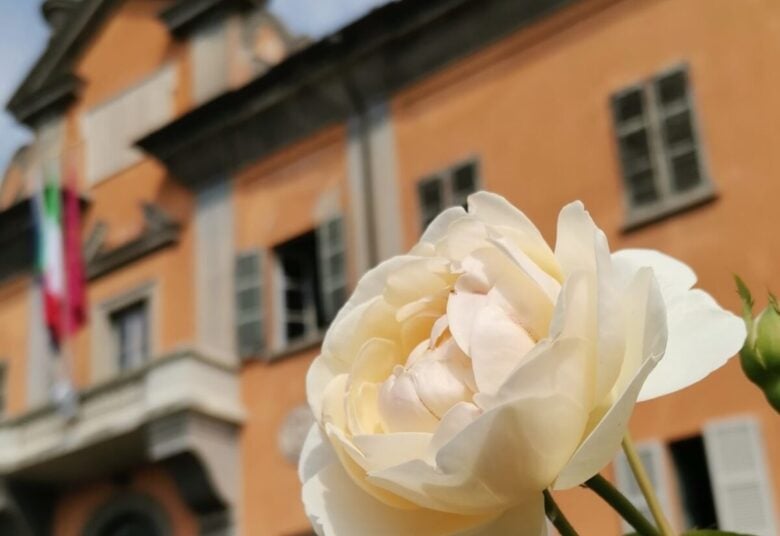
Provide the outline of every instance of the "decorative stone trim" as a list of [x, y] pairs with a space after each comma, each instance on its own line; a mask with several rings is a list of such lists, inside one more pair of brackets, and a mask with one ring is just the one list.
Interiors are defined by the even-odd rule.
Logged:
[[89, 242], [91, 255], [88, 259], [87, 266], [87, 279], [95, 279], [143, 257], [157, 250], [177, 242], [180, 234], [180, 225], [174, 221], [157, 205], [150, 203], [146, 203], [142, 207], [145, 221], [144, 229], [139, 236], [132, 240], [109, 250], [102, 250], [101, 245], [95, 243], [98, 238], [102, 240], [105, 236], [105, 231], [101, 231], [99, 226], [103, 222], [98, 222]]

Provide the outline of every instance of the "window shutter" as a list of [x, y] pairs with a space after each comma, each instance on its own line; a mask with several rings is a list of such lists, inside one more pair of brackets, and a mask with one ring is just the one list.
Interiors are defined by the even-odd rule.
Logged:
[[[646, 442], [636, 445], [637, 452], [660, 502], [664, 512], [670, 512], [669, 488], [666, 477], [665, 468], [665, 454], [663, 445], [658, 442]], [[640, 511], [647, 519], [653, 519], [652, 514], [624, 454], [620, 453], [615, 460], [615, 473], [617, 486], [625, 495]], [[621, 519], [622, 529], [626, 532], [633, 532], [634, 528]]]
[[257, 357], [263, 350], [265, 345], [262, 284], [262, 254], [256, 250], [237, 253], [235, 264], [235, 302], [236, 312], [235, 316], [238, 353], [241, 359]]
[[773, 506], [772, 491], [768, 479], [761, 433], [757, 421], [747, 418], [740, 418], [709, 423], [704, 430], [704, 439], [710, 475], [716, 507], [719, 528], [723, 530], [733, 530], [758, 536], [772, 536], [778, 534]]
[[319, 266], [319, 279], [321, 300], [326, 321], [330, 323], [346, 299], [346, 256], [344, 234], [343, 218], [336, 217], [320, 225], [317, 229], [317, 246]]

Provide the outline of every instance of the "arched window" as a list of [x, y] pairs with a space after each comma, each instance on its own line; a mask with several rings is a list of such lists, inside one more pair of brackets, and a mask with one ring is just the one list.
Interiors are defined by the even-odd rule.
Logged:
[[166, 513], [154, 500], [147, 496], [138, 494], [124, 494], [114, 497], [100, 507], [86, 527], [83, 536], [167, 536], [171, 534], [170, 525]]

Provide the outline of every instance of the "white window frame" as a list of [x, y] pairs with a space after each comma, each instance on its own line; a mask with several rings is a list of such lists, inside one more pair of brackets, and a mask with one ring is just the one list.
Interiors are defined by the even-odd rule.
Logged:
[[161, 317], [159, 313], [159, 294], [157, 282], [145, 282], [128, 291], [100, 302], [92, 311], [93, 335], [91, 357], [91, 375], [92, 383], [98, 383], [108, 380], [119, 375], [133, 372], [133, 370], [121, 370], [119, 366], [117, 350], [111, 319], [112, 314], [124, 308], [140, 301], [147, 301], [147, 340], [148, 361], [152, 361], [159, 351], [158, 333], [159, 329], [157, 323]]
[[[699, 123], [689, 67], [686, 63], [677, 63], [656, 73], [652, 77], [627, 86], [612, 94], [610, 101], [614, 138], [617, 148], [621, 184], [624, 194], [624, 203], [626, 216], [623, 228], [627, 230], [704, 202], [715, 197], [716, 193], [711, 177]], [[693, 140], [693, 150], [697, 157], [701, 183], [685, 192], [674, 192], [671, 168], [671, 159], [665, 148], [663, 129], [662, 105], [658, 101], [655, 86], [657, 81], [678, 72], [684, 72], [686, 79], [686, 97], [681, 110], [688, 110]], [[656, 202], [638, 205], [634, 203], [633, 196], [625, 174], [620, 153], [620, 140], [629, 131], [644, 129], [647, 134], [650, 161], [658, 197]], [[624, 96], [638, 90], [643, 96], [643, 116], [620, 124], [614, 113], [614, 103]]]
[[423, 184], [438, 183], [439, 189], [441, 193], [442, 203], [442, 211], [447, 209], [456, 205], [454, 198], [454, 172], [458, 169], [467, 165], [472, 165], [474, 168], [474, 192], [481, 190], [483, 186], [481, 163], [480, 159], [476, 156], [472, 156], [461, 160], [441, 170], [427, 174], [417, 181], [415, 194], [417, 198], [420, 230], [424, 231], [426, 227], [426, 213], [420, 193], [420, 189]]
[[[657, 496], [663, 510], [668, 516], [672, 515], [669, 474], [669, 459], [664, 444], [657, 440], [650, 440], [636, 443], [635, 447], [641, 461], [647, 455], [652, 461], [652, 466], [645, 465], [645, 469], [654, 487]], [[642, 493], [635, 481], [634, 476], [625, 454], [621, 451], [614, 461], [615, 478], [618, 489], [643, 513], [650, 513]], [[626, 521], [621, 518], [621, 525], [623, 532], [633, 532], [634, 530]], [[676, 527], [678, 523], [675, 518], [669, 518], [670, 523]]]

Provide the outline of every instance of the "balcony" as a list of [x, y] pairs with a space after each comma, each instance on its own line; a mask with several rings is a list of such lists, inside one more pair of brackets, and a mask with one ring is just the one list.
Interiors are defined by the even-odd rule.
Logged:
[[[4, 497], [0, 497], [0, 511], [4, 504], [15, 504], [14, 513], [27, 512], [26, 526], [36, 525], [35, 517], [46, 518], [56, 499], [52, 498], [47, 505], [40, 497], [56, 497], [58, 489], [70, 482], [109, 477], [147, 463], [159, 463], [169, 469], [182, 496], [199, 518], [202, 534], [224, 534], [229, 532], [240, 487], [238, 435], [244, 415], [240, 400], [238, 369], [192, 351], [180, 351], [153, 360], [141, 368], [80, 392], [76, 416], [68, 420], [51, 404], [0, 422], [0, 473], [6, 483]], [[15, 493], [20, 486], [36, 495], [34, 506], [20, 504], [29, 493]], [[44, 526], [39, 530], [32, 527], [32, 534], [46, 533]]]

